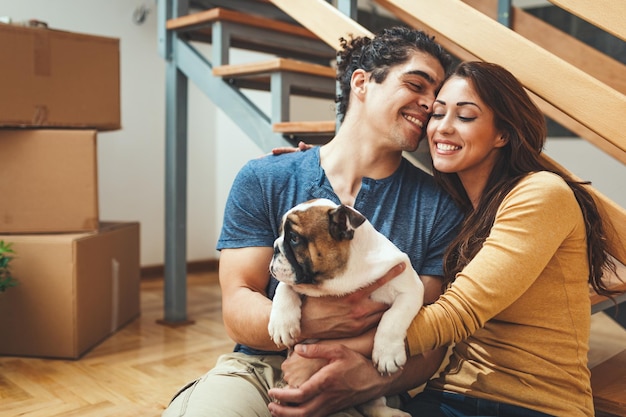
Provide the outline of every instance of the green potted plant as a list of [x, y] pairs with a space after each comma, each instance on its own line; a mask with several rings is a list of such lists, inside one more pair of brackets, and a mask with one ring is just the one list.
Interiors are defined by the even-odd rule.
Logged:
[[0, 241], [0, 293], [4, 292], [7, 288], [13, 287], [17, 285], [17, 281], [12, 277], [10, 269], [10, 263], [13, 258], [14, 250], [11, 248], [12, 244], [10, 243], [5, 243], [4, 241]]

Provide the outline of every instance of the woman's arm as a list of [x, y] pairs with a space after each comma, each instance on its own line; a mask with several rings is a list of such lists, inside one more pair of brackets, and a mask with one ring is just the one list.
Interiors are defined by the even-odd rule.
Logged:
[[544, 172], [528, 175], [505, 198], [500, 206], [490, 233], [478, 253], [457, 276], [455, 281], [436, 303], [421, 310], [409, 328], [408, 341], [411, 354], [416, 354], [466, 339], [487, 322], [515, 303], [535, 282], [572, 230], [582, 224], [580, 209], [569, 187], [560, 177]]

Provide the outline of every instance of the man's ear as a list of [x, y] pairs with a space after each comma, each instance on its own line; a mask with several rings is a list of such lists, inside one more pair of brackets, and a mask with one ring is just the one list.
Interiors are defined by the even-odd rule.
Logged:
[[334, 239], [339, 241], [344, 240], [351, 240], [354, 235], [354, 230], [364, 223], [366, 219], [363, 215], [351, 207], [345, 205], [341, 205], [334, 209], [328, 211], [329, 218], [329, 233]]
[[353, 73], [351, 79], [351, 89], [357, 96], [361, 97], [365, 91], [366, 85], [368, 78], [368, 74], [365, 70], [361, 69], [356, 69]]

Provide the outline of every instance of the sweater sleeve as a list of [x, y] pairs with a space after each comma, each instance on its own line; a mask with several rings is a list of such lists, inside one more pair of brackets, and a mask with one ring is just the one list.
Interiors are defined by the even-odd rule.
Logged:
[[506, 196], [499, 208], [491, 231], [483, 246], [472, 261], [459, 273], [450, 288], [433, 304], [424, 307], [411, 324], [407, 337], [411, 356], [436, 348], [458, 342], [469, 336], [516, 301], [533, 283], [541, 273], [566, 237], [572, 232], [580, 215], [580, 208], [569, 186], [557, 175], [546, 172], [539, 172], [527, 176]]

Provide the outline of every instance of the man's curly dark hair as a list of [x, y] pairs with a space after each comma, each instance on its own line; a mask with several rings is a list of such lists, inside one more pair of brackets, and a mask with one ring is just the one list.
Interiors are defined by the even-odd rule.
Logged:
[[342, 37], [340, 41], [341, 50], [337, 54], [337, 79], [340, 89], [335, 100], [340, 121], [344, 119], [348, 106], [351, 87], [350, 83], [353, 72], [357, 69], [362, 69], [372, 74], [373, 79], [379, 84], [384, 81], [391, 67], [406, 61], [411, 51], [420, 51], [430, 54], [439, 61], [447, 75], [453, 62], [451, 56], [430, 36], [422, 31], [401, 26], [397, 26], [382, 30], [372, 38], [366, 37], [353, 37], [348, 40]]

